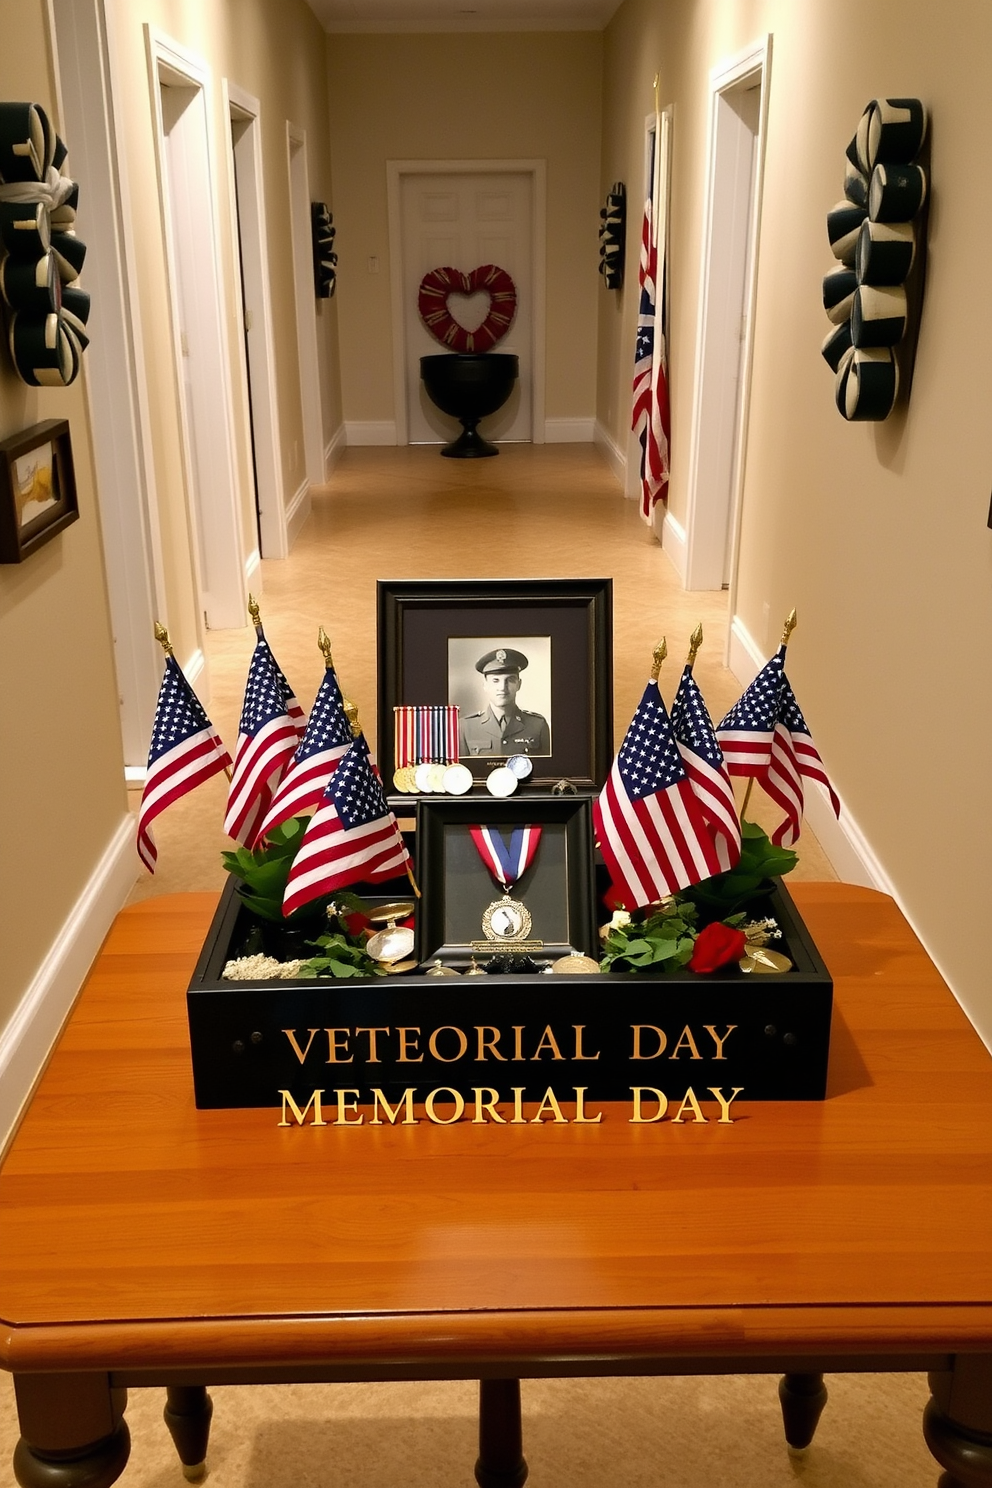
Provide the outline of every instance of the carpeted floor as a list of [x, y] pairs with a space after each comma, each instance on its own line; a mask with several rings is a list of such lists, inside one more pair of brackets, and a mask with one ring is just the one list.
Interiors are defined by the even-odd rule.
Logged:
[[[613, 574], [615, 585], [615, 733], [621, 737], [648, 673], [654, 642], [666, 632], [672, 657], [662, 676], [662, 693], [671, 700], [692, 628], [701, 618], [708, 636], [695, 673], [717, 719], [740, 692], [723, 663], [726, 594], [685, 594], [667, 560], [590, 446], [505, 447], [498, 461], [451, 462], [429, 449], [348, 450], [329, 487], [315, 493], [313, 514], [287, 561], [263, 563], [262, 609], [269, 641], [306, 707], [311, 702], [323, 668], [315, 640], [318, 623], [329, 629], [342, 685], [359, 702], [367, 732], [373, 733], [375, 690], [375, 577]], [[933, 1488], [939, 1472], [923, 1443], [919, 1418], [928, 1393], [921, 1376], [830, 1377], [831, 1398], [812, 1449], [797, 1458], [785, 1450], [774, 1376], [524, 1381], [524, 1444], [535, 1488], [773, 1488]], [[213, 1390], [215, 1409], [209, 1464], [214, 1488], [471, 1488], [477, 1447], [476, 1384], [449, 1383], [221, 1388]], [[224, 784], [218, 778], [162, 816], [155, 827], [161, 853], [159, 873], [137, 879], [133, 897], [220, 885]], [[183, 1479], [161, 1416], [164, 1390], [134, 1391], [127, 1413], [134, 1445], [123, 1488], [167, 1488]], [[205, 643], [212, 687], [208, 711], [232, 747], [254, 632], [243, 630], [208, 633]], [[11, 1380], [0, 1374], [0, 1463], [9, 1463], [17, 1432]], [[805, 832], [797, 874], [813, 880], [836, 876], [814, 838]]]

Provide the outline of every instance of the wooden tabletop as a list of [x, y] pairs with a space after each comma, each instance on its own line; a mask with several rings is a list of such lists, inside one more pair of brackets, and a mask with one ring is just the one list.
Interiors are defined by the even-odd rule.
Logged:
[[629, 1125], [627, 1107], [611, 1107], [601, 1125], [278, 1127], [278, 1109], [199, 1111], [194, 1107], [184, 992], [217, 899], [210, 894], [149, 899], [119, 916], [0, 1173], [0, 1363], [14, 1370], [162, 1365], [168, 1362], [337, 1358], [570, 1357], [780, 1351], [799, 1342], [829, 1350], [992, 1349], [992, 1061], [890, 898], [840, 884], [797, 884], [792, 892], [836, 981], [828, 1099], [823, 1102], [736, 1104], [736, 1123]]

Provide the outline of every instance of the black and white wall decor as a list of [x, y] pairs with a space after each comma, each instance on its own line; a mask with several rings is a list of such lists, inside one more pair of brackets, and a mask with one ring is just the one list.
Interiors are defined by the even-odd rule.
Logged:
[[599, 246], [600, 257], [599, 270], [608, 289], [621, 289], [623, 284], [625, 244], [626, 206], [626, 193], [624, 184], [618, 181], [614, 183], [607, 196], [605, 206], [600, 209]]
[[336, 231], [331, 213], [326, 204], [321, 202], [311, 202], [312, 243], [315, 285], [315, 293], [318, 298], [328, 298], [333, 296], [336, 284], [336, 269], [338, 257], [333, 248]]
[[66, 171], [67, 150], [39, 104], [0, 101], [0, 292], [9, 310], [9, 341], [16, 374], [30, 386], [65, 386], [77, 377], [88, 338], [85, 328], [90, 310], [90, 298], [78, 283], [87, 248], [74, 231], [79, 188]]
[[827, 213], [827, 236], [838, 265], [823, 277], [823, 306], [831, 325], [820, 351], [835, 375], [835, 399], [840, 414], [849, 421], [883, 421], [891, 413], [900, 390], [908, 397], [922, 298], [928, 192], [928, 163], [919, 159], [927, 142], [928, 111], [916, 98], [885, 98], [869, 102], [846, 152], [844, 198]]

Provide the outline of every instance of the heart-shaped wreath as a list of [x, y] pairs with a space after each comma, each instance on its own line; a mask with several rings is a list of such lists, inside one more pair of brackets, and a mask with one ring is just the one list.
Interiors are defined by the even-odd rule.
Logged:
[[[466, 273], [451, 267], [441, 267], [428, 272], [421, 281], [418, 294], [418, 307], [424, 325], [441, 344], [457, 352], [483, 353], [491, 349], [508, 331], [515, 313], [517, 298], [514, 283], [506, 271], [492, 264], [485, 264]], [[470, 295], [480, 291], [488, 292], [490, 299], [489, 310], [481, 325], [475, 331], [467, 330], [456, 321], [449, 310], [448, 301], [452, 294]]]

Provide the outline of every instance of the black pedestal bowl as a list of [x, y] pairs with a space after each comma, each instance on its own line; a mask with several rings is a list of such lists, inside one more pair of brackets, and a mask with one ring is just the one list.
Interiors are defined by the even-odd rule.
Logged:
[[518, 358], [516, 354], [490, 352], [485, 354], [445, 353], [420, 357], [421, 376], [430, 399], [441, 411], [460, 420], [464, 432], [452, 443], [441, 450], [443, 456], [457, 458], [474, 458], [498, 455], [498, 449], [478, 435], [476, 426], [481, 419], [501, 408], [509, 397], [518, 374]]

